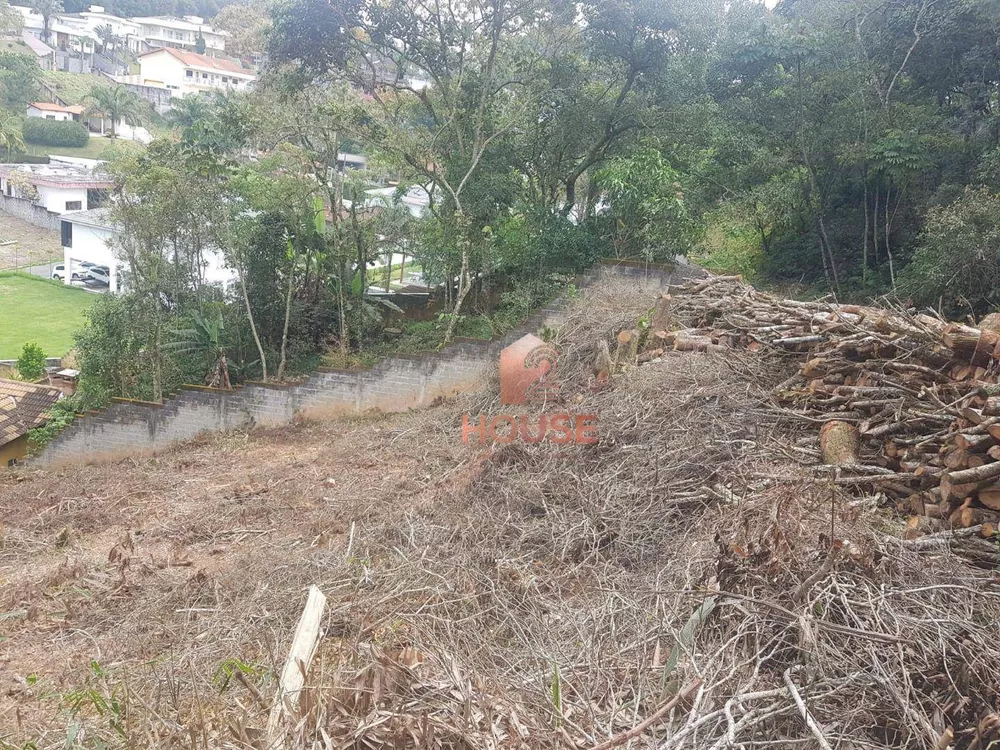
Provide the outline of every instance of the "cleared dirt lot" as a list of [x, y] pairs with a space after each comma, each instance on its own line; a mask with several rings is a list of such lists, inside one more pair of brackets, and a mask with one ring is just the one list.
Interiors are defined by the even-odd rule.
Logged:
[[36, 227], [8, 213], [0, 212], [0, 270], [45, 263], [57, 259], [62, 260], [62, 251], [59, 234], [56, 232]]
[[[316, 421], [201, 439], [157, 455], [82, 466], [0, 473], [0, 747], [285, 749], [576, 750], [594, 747], [673, 750], [816, 747], [820, 726], [837, 748], [925, 748], [954, 731], [954, 750], [982, 749], [1000, 738], [994, 645], [1000, 638], [1000, 598], [995, 567], [974, 568], [930, 536], [909, 547], [900, 537], [904, 525], [878, 495], [855, 494], [812, 474], [809, 448], [775, 415], [766, 395], [789, 375], [788, 356], [672, 352], [599, 385], [592, 374], [596, 351], [649, 309], [650, 300], [621, 284], [589, 289], [558, 334], [561, 410], [598, 416], [600, 444], [565, 445], [519, 441], [482, 447], [461, 444], [463, 415], [502, 415], [496, 386], [422, 411]], [[322, 640], [299, 705], [268, 742], [265, 728], [288, 645], [311, 583], [328, 596]]]

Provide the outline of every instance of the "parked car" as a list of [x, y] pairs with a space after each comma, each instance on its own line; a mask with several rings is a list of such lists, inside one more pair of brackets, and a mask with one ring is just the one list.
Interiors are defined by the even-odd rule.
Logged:
[[92, 265], [87, 272], [87, 278], [105, 285], [110, 285], [110, 269], [105, 266]]
[[[65, 264], [58, 264], [53, 268], [52, 278], [61, 281], [65, 279]], [[82, 269], [72, 271], [71, 280], [75, 281], [84, 279], [86, 275], [86, 271]]]

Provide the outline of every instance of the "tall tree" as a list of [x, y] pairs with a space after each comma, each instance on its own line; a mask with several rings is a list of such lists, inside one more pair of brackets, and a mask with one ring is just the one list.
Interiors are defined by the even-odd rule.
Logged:
[[104, 84], [92, 87], [87, 99], [87, 113], [110, 121], [110, 134], [113, 141], [116, 137], [118, 124], [123, 123], [135, 127], [145, 123], [149, 113], [149, 104], [137, 94], [124, 86], [115, 84]]
[[32, 0], [31, 5], [32, 10], [42, 16], [43, 20], [43, 40], [48, 43], [52, 40], [50, 31], [52, 18], [63, 11], [63, 5], [62, 0]]

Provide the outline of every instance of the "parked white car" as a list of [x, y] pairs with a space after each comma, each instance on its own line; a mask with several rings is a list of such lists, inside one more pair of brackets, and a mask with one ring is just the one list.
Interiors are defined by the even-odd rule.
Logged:
[[[89, 269], [95, 265], [86, 261], [74, 267], [71, 273], [71, 281], [82, 281], [88, 278]], [[65, 264], [59, 264], [53, 267], [52, 278], [61, 281], [65, 280], [66, 272]]]
[[92, 265], [87, 272], [87, 279], [106, 285], [110, 285], [110, 269], [104, 266]]

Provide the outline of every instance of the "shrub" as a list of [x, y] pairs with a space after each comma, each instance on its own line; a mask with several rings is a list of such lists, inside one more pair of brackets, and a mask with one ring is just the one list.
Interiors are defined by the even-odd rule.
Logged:
[[29, 431], [29, 450], [31, 454], [36, 454], [65, 428], [72, 423], [81, 407], [81, 403], [78, 395], [58, 400], [46, 413], [46, 421], [42, 426], [34, 428]]
[[38, 118], [26, 118], [23, 127], [23, 137], [26, 142], [41, 145], [73, 147], [81, 147], [87, 145], [89, 138], [89, 131], [82, 123], [71, 121], [51, 121]]
[[40, 346], [35, 343], [26, 343], [24, 346], [16, 364], [19, 375], [26, 381], [35, 381], [42, 377], [45, 373], [46, 356]]
[[1000, 306], [1000, 194], [981, 188], [970, 188], [952, 204], [930, 208], [914, 255], [901, 277], [901, 290], [922, 304], [941, 305], [948, 311], [967, 310], [970, 306], [979, 312]]

